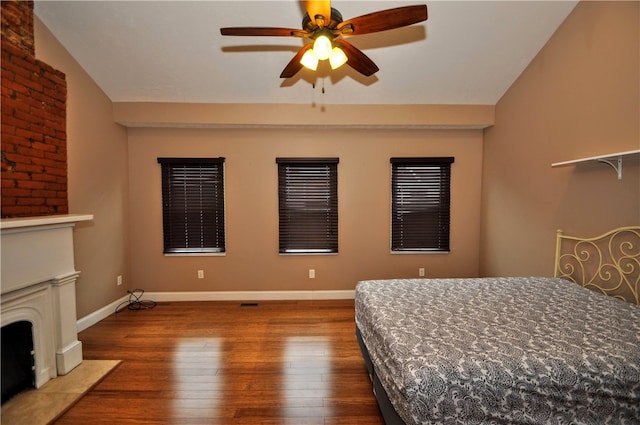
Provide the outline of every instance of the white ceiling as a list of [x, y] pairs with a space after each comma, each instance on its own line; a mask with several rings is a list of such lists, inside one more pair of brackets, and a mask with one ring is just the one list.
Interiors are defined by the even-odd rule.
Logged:
[[[114, 102], [276, 103], [307, 103], [320, 100], [327, 104], [495, 104], [531, 61], [574, 7], [577, 1], [426, 1], [429, 17], [427, 21], [404, 28], [347, 38], [377, 64], [381, 70], [369, 78], [362, 76], [347, 66], [335, 71], [320, 70], [315, 73], [304, 70], [291, 79], [279, 79], [280, 73], [304, 42], [292, 37], [222, 37], [219, 28], [231, 26], [264, 26], [300, 28], [304, 8], [298, 0], [278, 1], [68, 1], [36, 0], [35, 13], [109, 97]], [[336, 0], [331, 3], [347, 19], [388, 8], [425, 3], [420, 1], [384, 1]]]

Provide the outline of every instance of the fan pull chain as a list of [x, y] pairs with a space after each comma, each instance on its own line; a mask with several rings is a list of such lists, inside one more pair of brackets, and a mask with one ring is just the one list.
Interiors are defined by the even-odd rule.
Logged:
[[[325, 95], [325, 81], [323, 78], [322, 83], [321, 91], [323, 95], [324, 93]], [[316, 88], [316, 84], [314, 81], [312, 84], [312, 89], [314, 89]]]

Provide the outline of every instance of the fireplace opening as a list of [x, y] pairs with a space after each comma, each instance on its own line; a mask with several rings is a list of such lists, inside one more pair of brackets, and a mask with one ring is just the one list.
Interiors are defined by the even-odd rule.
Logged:
[[12, 397], [25, 390], [35, 388], [35, 368], [33, 334], [33, 327], [31, 322], [27, 321], [19, 321], [6, 325], [1, 328], [1, 403], [3, 404]]

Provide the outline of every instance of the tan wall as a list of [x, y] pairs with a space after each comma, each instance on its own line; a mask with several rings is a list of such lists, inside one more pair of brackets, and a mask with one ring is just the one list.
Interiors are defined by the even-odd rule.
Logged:
[[595, 163], [551, 169], [551, 163], [640, 148], [639, 28], [640, 2], [581, 2], [496, 106], [495, 126], [485, 130], [484, 153], [481, 265], [481, 275], [551, 275], [553, 271], [555, 229], [562, 228], [568, 235], [595, 236], [617, 226], [640, 224], [640, 176], [638, 156], [623, 163], [623, 180], [618, 180], [614, 170], [605, 164]]
[[[480, 188], [482, 149], [482, 130], [436, 130], [326, 129], [319, 131], [296, 129], [129, 129], [130, 221], [132, 284], [148, 291], [252, 291], [275, 290], [351, 290], [360, 279], [402, 277], [417, 277], [419, 267], [425, 267], [428, 276], [476, 276], [478, 271]], [[156, 157], [199, 156], [225, 157], [227, 254], [223, 257], [163, 257], [160, 170]], [[452, 252], [448, 254], [416, 255], [392, 255], [389, 248], [390, 204], [390, 160], [391, 156], [455, 156], [452, 172]], [[278, 256], [277, 170], [275, 158], [280, 156], [339, 157], [339, 254], [332, 256]], [[309, 268], [316, 269], [316, 279], [308, 279]], [[205, 271], [205, 279], [196, 279], [199, 268]]]
[[35, 35], [36, 57], [50, 64], [66, 74], [68, 91], [67, 110], [67, 140], [69, 212], [79, 214], [94, 214], [93, 222], [77, 224], [74, 234], [75, 253], [75, 266], [81, 273], [77, 283], [77, 313], [80, 318], [101, 308], [126, 294], [127, 285], [116, 286], [116, 275], [128, 275], [128, 263], [127, 147], [126, 129], [113, 122], [110, 101], [93, 81], [36, 17], [35, 22]]
[[364, 127], [411, 128], [482, 129], [494, 124], [494, 105], [419, 105], [370, 104], [364, 105], [342, 104], [318, 105], [314, 103], [310, 104], [252, 104], [220, 103], [214, 104], [194, 103], [114, 102], [113, 107], [113, 115], [116, 122], [129, 127], [224, 127], [228, 128], [249, 127], [313, 127], [312, 132], [319, 128], [336, 127], [360, 128]]

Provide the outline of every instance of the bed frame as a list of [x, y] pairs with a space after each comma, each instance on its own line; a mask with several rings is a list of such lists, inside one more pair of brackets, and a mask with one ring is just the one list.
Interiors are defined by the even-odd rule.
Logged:
[[640, 306], [640, 226], [630, 226], [616, 229], [592, 238], [582, 238], [564, 235], [561, 229], [557, 231], [555, 266], [554, 276], [568, 280], [584, 287]]
[[[640, 305], [640, 225], [618, 228], [596, 237], [586, 238], [564, 235], [561, 229], [557, 231], [554, 276], [568, 280], [582, 286], [625, 301]], [[406, 425], [393, 407], [385, 391], [377, 377], [366, 347], [357, 328], [356, 334], [372, 383], [373, 389], [386, 425]]]

